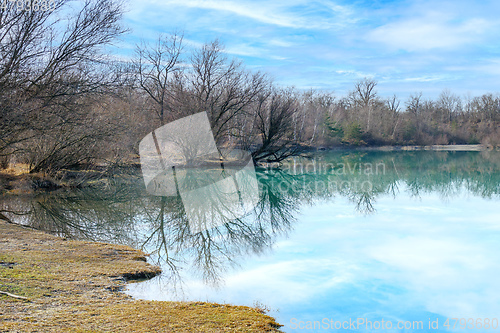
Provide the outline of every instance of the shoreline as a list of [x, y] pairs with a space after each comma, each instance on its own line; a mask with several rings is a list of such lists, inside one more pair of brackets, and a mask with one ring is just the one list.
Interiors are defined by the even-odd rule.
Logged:
[[[60, 178], [39, 173], [32, 174], [25, 172], [15, 165], [0, 171], [0, 195], [5, 194], [17, 195], [22, 194], [34, 194], [40, 191], [52, 191], [60, 189], [67, 189], [78, 188], [97, 185], [107, 177], [94, 170], [90, 169], [74, 170], [66, 170], [62, 173], [66, 175]], [[308, 156], [306, 154], [336, 152], [354, 152], [358, 151], [369, 152], [404, 152], [423, 151], [456, 152], [481, 152], [500, 151], [500, 147], [479, 144], [471, 145], [429, 145], [427, 146], [417, 145], [395, 146], [397, 145], [379, 146], [314, 146], [303, 147], [302, 153], [298, 156]], [[136, 161], [131, 161], [113, 176], [129, 173], [122, 171], [140, 170], [140, 163]], [[256, 163], [259, 166], [267, 166], [267, 162], [261, 161]], [[74, 181], [80, 177], [81, 181]], [[270, 163], [272, 165], [278, 165], [280, 164]]]
[[487, 146], [477, 144], [479, 145], [437, 145], [421, 146], [417, 145], [413, 146], [389, 146], [371, 147], [367, 147], [366, 151], [367, 150], [390, 151], [461, 151], [465, 152], [484, 151], [500, 151], [500, 147]]
[[321, 151], [323, 152], [336, 151], [389, 151], [387, 152], [394, 151], [462, 151], [466, 152], [483, 151], [500, 151], [500, 147], [489, 146], [480, 144], [472, 145], [466, 144], [468, 145], [410, 145], [400, 146], [396, 145], [380, 146], [362, 146], [328, 147], [321, 147], [311, 148], [310, 152], [316, 152]]
[[164, 331], [187, 332], [199, 331], [208, 332], [240, 331], [249, 332], [281, 332], [275, 319], [265, 314], [262, 310], [250, 307], [200, 302], [172, 302], [135, 300], [130, 296], [121, 292], [128, 282], [143, 278], [151, 278], [161, 273], [160, 268], [147, 263], [145, 253], [127, 246], [85, 241], [69, 240], [32, 229], [0, 220], [0, 292], [0, 332], [62, 332], [66, 331], [99, 332], [119, 331], [124, 332], [147, 332]]

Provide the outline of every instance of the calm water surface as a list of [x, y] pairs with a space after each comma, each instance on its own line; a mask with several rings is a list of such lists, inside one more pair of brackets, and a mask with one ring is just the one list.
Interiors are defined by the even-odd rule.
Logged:
[[[10, 215], [19, 222], [66, 236], [120, 243], [142, 248], [153, 254], [151, 260], [162, 265], [164, 274], [151, 280], [130, 285], [126, 292], [135, 297], [152, 300], [180, 300], [205, 301], [267, 307], [286, 332], [302, 331], [294, 327], [306, 327], [308, 321], [319, 321], [325, 329], [325, 322], [366, 320], [374, 322], [391, 321], [394, 332], [447, 331], [444, 325], [447, 318], [487, 319], [500, 318], [500, 152], [418, 152], [343, 152], [316, 154], [309, 159], [294, 159], [279, 170], [257, 169], [260, 191], [260, 199], [253, 212], [242, 218], [229, 221], [215, 228], [191, 234], [181, 199], [152, 197], [145, 193], [141, 179], [134, 175], [119, 178], [95, 189], [53, 193], [20, 199], [3, 198], [2, 207], [25, 215]], [[421, 321], [425, 329], [396, 329], [397, 322]], [[439, 329], [428, 330], [429, 322], [439, 320]], [[374, 331], [361, 324], [357, 332]], [[463, 331], [458, 322], [454, 331]]]

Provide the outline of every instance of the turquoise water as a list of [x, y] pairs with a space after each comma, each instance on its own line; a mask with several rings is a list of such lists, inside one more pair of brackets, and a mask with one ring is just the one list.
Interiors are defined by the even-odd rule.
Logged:
[[[262, 254], [241, 256], [237, 267], [226, 272], [218, 287], [210, 289], [193, 271], [182, 273], [183, 290], [170, 290], [169, 280], [160, 278], [130, 287], [128, 292], [135, 297], [162, 300], [199, 300], [248, 305], [262, 304], [271, 309], [270, 314], [276, 317], [286, 331], [320, 331], [335, 328], [336, 324], [350, 321], [361, 322], [353, 331], [374, 331], [362, 322], [374, 322], [391, 321], [392, 331], [445, 331], [449, 328], [475, 328], [488, 322], [492, 331], [500, 312], [500, 266], [498, 259], [500, 253], [499, 154], [418, 152], [397, 154], [327, 154], [315, 156], [312, 161], [302, 161], [303, 169], [284, 168], [296, 176], [307, 176], [306, 185], [294, 193], [291, 206], [293, 224], [284, 235], [277, 236], [275, 242]], [[385, 163], [385, 170], [366, 172], [367, 165]], [[333, 171], [322, 172], [320, 166], [333, 164]], [[325, 177], [333, 174], [334, 178], [329, 189]], [[313, 328], [315, 320], [317, 330], [306, 329], [309, 323]], [[474, 318], [474, 325], [470, 324], [469, 318]], [[279, 192], [289, 187], [283, 185]], [[342, 188], [340, 180], [346, 182]]]
[[[39, 228], [83, 238], [111, 241], [141, 247], [153, 254], [152, 260], [161, 264], [164, 274], [149, 281], [130, 285], [126, 292], [143, 299], [206, 301], [266, 307], [287, 332], [344, 331], [436, 332], [474, 330], [487, 324], [487, 331], [499, 331], [500, 301], [500, 153], [496, 152], [342, 152], [317, 154], [308, 159], [296, 159], [283, 166], [281, 171], [257, 169], [260, 188], [260, 200], [252, 214], [237, 221], [196, 234], [188, 234], [180, 198], [153, 198], [143, 192], [140, 181], [92, 192], [51, 194], [26, 201], [21, 205], [38, 218], [25, 218], [24, 223], [38, 223]], [[39, 207], [39, 200], [59, 211], [62, 219], [47, 218], [50, 214]], [[74, 220], [79, 215], [77, 226], [68, 226], [64, 220]], [[361, 324], [352, 326], [349, 321]]]

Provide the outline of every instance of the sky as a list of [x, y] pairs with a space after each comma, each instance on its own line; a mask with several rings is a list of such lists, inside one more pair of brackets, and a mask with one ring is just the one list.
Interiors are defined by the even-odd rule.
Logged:
[[122, 53], [132, 52], [135, 43], [141, 40], [153, 40], [161, 33], [183, 32], [186, 45], [196, 47], [218, 38], [224, 45], [228, 55], [241, 59], [248, 69], [268, 73], [277, 84], [299, 88], [331, 91], [340, 96], [347, 94], [356, 82], [366, 77], [377, 80], [379, 95], [386, 98], [395, 94], [403, 100], [412, 94], [422, 93], [426, 98], [437, 98], [444, 89], [465, 98], [482, 94], [500, 92], [500, 21], [498, 17], [500, 2], [495, 0], [473, 1], [412, 0], [397, 1], [261, 0], [128, 0], [125, 24], [132, 29], [120, 47]]

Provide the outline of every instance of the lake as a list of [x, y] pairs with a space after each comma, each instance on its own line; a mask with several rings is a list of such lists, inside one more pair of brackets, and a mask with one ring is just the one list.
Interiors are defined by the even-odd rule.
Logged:
[[[286, 332], [333, 330], [367, 332], [388, 329], [395, 332], [429, 331], [435, 332], [472, 330], [489, 327], [488, 331], [499, 331], [500, 295], [500, 151], [471, 152], [417, 151], [410, 152], [338, 151], [312, 154], [309, 158], [291, 159], [279, 169], [255, 168], [258, 185], [258, 197], [237, 216], [229, 216], [213, 205], [214, 199], [224, 193], [204, 191], [199, 199], [212, 204], [193, 212], [187, 208], [184, 196], [159, 197], [147, 194], [142, 178], [138, 174], [120, 175], [95, 187], [45, 193], [34, 196], [3, 197], [0, 206], [17, 214], [10, 214], [12, 220], [67, 237], [127, 244], [151, 253], [151, 262], [162, 265], [163, 274], [151, 280], [129, 285], [126, 292], [134, 297], [151, 300], [205, 301], [262, 307], [269, 310]], [[215, 224], [193, 229], [193, 213], [199, 218], [217, 220]]]

